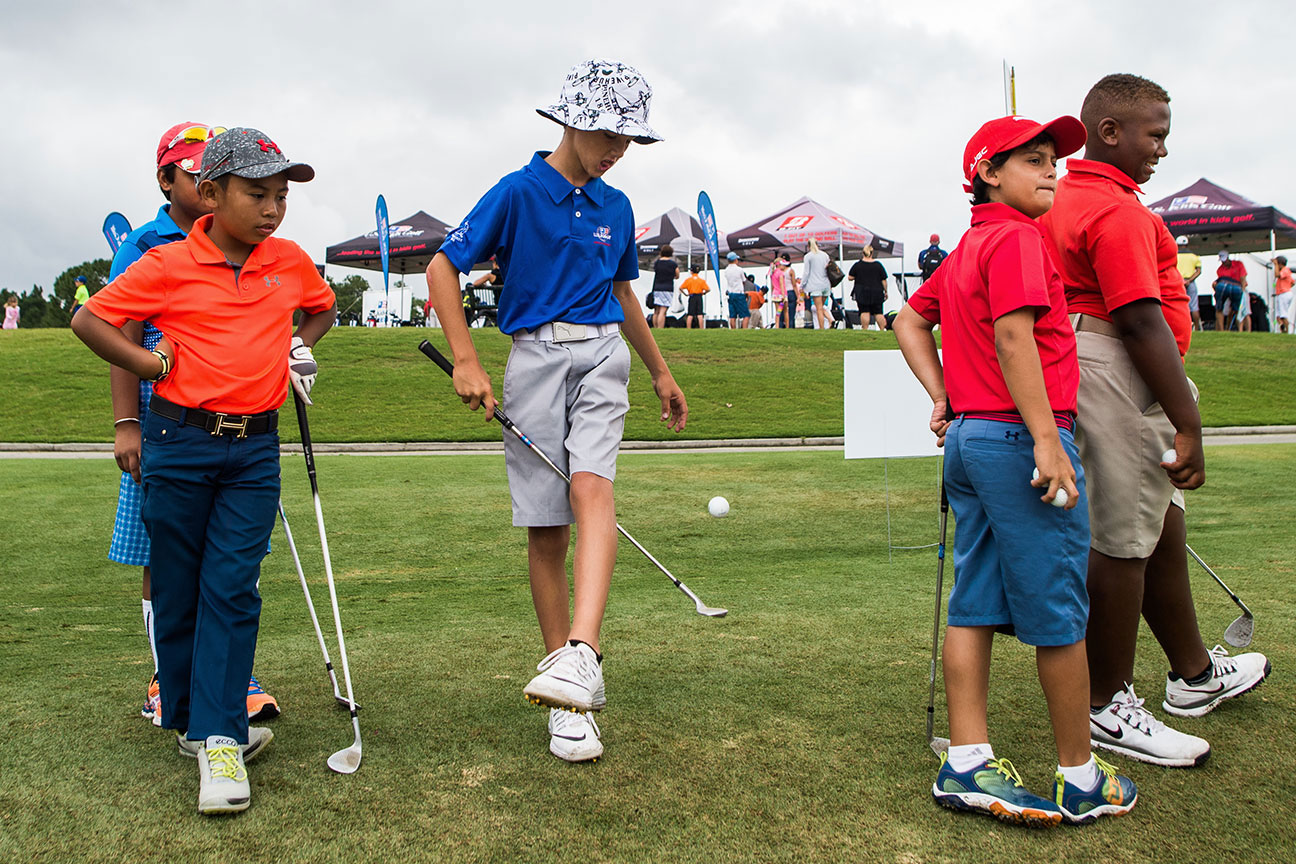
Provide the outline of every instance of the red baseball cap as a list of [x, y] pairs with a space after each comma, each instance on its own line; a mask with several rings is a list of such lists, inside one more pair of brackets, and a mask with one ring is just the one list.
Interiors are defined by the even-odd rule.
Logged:
[[1053, 139], [1056, 156], [1060, 158], [1076, 152], [1084, 146], [1087, 136], [1083, 123], [1075, 117], [1064, 115], [1046, 124], [1042, 124], [1021, 116], [1007, 116], [992, 120], [981, 126], [968, 142], [965, 148], [963, 160], [963, 173], [967, 182], [964, 186], [965, 191], [972, 192], [971, 183], [980, 162], [1026, 143], [1045, 132]]
[[177, 164], [188, 173], [196, 174], [200, 171], [202, 157], [207, 141], [222, 131], [221, 127], [210, 127], [202, 123], [182, 122], [168, 129], [161, 137], [157, 151], [157, 168], [172, 164]]
[[937, 244], [940, 242], [940, 238], [938, 234], [933, 233], [929, 239], [929, 243], [933, 244]]

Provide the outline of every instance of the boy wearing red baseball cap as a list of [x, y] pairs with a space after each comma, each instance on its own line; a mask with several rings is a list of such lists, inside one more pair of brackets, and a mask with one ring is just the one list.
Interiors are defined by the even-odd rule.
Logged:
[[[1138, 799], [1134, 784], [1089, 752], [1084, 634], [1088, 610], [1084, 576], [1088, 531], [1084, 476], [1073, 439], [1078, 374], [1074, 334], [1067, 318], [1062, 282], [1047, 253], [1036, 219], [1053, 205], [1057, 156], [1077, 151], [1086, 137], [1081, 123], [1067, 116], [1042, 125], [1021, 117], [1006, 117], [984, 124], [966, 145], [963, 168], [973, 202], [971, 228], [956, 248], [902, 309], [894, 328], [906, 360], [933, 400], [931, 427], [946, 450], [943, 485], [956, 519], [954, 550], [955, 585], [950, 595], [943, 657], [951, 740], [931, 792], [938, 804], [1035, 826], [1078, 823], [1128, 812]], [[997, 629], [1035, 647], [1039, 677], [1047, 700], [1058, 756], [1051, 800], [1027, 792], [1014, 766], [991, 749], [986, 718], [991, 646]], [[943, 365], [931, 330], [942, 326]]]
[[[311, 166], [288, 161], [272, 138], [254, 129], [235, 128], [208, 141], [196, 190], [211, 213], [196, 220], [186, 239], [154, 248], [95, 296], [71, 323], [74, 331], [98, 356], [155, 384], [142, 442], [142, 519], [149, 532], [162, 725], [182, 732], [178, 746], [200, 764], [199, 813], [239, 812], [250, 805], [250, 785], [244, 762], [251, 747], [245, 698], [255, 650], [260, 608], [257, 583], [279, 499], [278, 407], [284, 402], [290, 382], [307, 404], [317, 369], [309, 348], [333, 326], [336, 299], [307, 254], [292, 242], [271, 238], [284, 217], [289, 180], [304, 182], [315, 176]], [[135, 343], [118, 329], [130, 321], [152, 321], [165, 335], [152, 352]], [[298, 309], [303, 313], [294, 335], [292, 320]]]
[[[142, 380], [127, 370], [112, 365], [110, 375], [115, 434], [114, 455], [123, 473], [119, 485], [119, 497], [108, 558], [118, 563], [142, 567], [142, 614], [154, 665], [141, 715], [161, 725], [159, 686], [157, 680], [157, 659], [150, 585], [150, 551], [148, 535], [140, 518], [141, 486], [140, 466], [141, 432], [152, 393], [151, 382]], [[109, 279], [115, 279], [151, 248], [184, 239], [196, 220], [210, 211], [198, 194], [196, 180], [206, 142], [225, 129], [185, 121], [166, 130], [157, 144], [156, 181], [168, 203], [160, 207], [156, 217], [128, 234], [114, 256]], [[249, 682], [247, 704], [249, 720], [268, 719], [280, 714], [278, 703], [252, 677]], [[161, 332], [149, 322], [129, 321], [121, 328], [128, 337], [151, 352], [161, 339]], [[272, 737], [268, 729], [257, 729], [252, 733], [259, 743]]]
[[[1169, 94], [1153, 82], [1131, 74], [1105, 76], [1086, 95], [1080, 115], [1088, 131], [1084, 159], [1067, 160], [1068, 174], [1059, 185], [1055, 207], [1041, 219], [1048, 248], [1061, 273], [1081, 359], [1076, 440], [1092, 486], [1087, 586], [1091, 604], [1088, 641], [1092, 743], [1139, 760], [1171, 767], [1199, 766], [1211, 753], [1207, 741], [1167, 727], [1143, 707], [1132, 686], [1140, 613], [1165, 652], [1170, 666], [1162, 708], [1174, 715], [1194, 718], [1259, 685], [1269, 673], [1268, 659], [1256, 652], [1230, 657], [1222, 647], [1207, 651], [1197, 626], [1185, 556], [1184, 490], [1202, 486], [1205, 476], [1201, 423], [1192, 382], [1186, 377], [1182, 360], [1191, 340], [1191, 321], [1184, 281], [1177, 268], [1177, 245], [1161, 219], [1136, 198], [1164, 155], [1170, 127]], [[1174, 460], [1164, 463], [1161, 456], [1173, 446]]]

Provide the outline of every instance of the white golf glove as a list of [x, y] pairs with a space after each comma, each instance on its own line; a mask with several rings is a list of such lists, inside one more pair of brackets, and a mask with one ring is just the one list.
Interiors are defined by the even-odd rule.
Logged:
[[318, 372], [318, 366], [310, 347], [304, 344], [300, 336], [293, 336], [289, 354], [289, 370], [292, 386], [305, 404], [312, 405], [313, 403], [309, 396]]

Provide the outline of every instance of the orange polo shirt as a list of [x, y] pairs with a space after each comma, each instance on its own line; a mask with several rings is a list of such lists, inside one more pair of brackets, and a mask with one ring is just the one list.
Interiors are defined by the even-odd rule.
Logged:
[[691, 275], [681, 283], [681, 291], [690, 295], [707, 293], [710, 289], [706, 281], [700, 277], [695, 275]]
[[174, 369], [166, 379], [153, 385], [155, 394], [182, 406], [235, 414], [259, 413], [280, 407], [287, 397], [289, 379], [287, 358], [291, 342], [293, 313], [299, 309], [312, 313], [328, 310], [335, 302], [334, 294], [304, 250], [291, 241], [270, 237], [258, 244], [239, 273], [207, 236], [213, 217], [207, 214], [196, 222], [186, 239], [154, 248], [86, 302], [86, 309], [117, 328], [129, 320], [150, 321], [175, 345]]
[[1178, 247], [1161, 218], [1149, 210], [1135, 196], [1142, 191], [1134, 181], [1116, 167], [1092, 160], [1067, 159], [1067, 173], [1059, 182], [1052, 209], [1040, 218], [1050, 256], [1062, 275], [1069, 310], [1111, 321], [1110, 311], [1140, 299], [1157, 299], [1182, 355], [1186, 355], [1191, 339], [1191, 320], [1185, 286], [1177, 265]]

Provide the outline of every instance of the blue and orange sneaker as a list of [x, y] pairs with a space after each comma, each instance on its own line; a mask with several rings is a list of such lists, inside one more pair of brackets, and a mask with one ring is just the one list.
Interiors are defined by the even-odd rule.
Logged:
[[956, 772], [949, 766], [947, 754], [942, 754], [942, 763], [931, 793], [936, 803], [948, 808], [988, 814], [1006, 822], [1022, 824], [1032, 827], [1051, 827], [1060, 824], [1064, 815], [1056, 804], [1025, 789], [1017, 772], [1007, 759], [994, 759], [983, 762], [967, 772]]
[[1129, 812], [1136, 804], [1138, 796], [1136, 785], [1128, 778], [1118, 774], [1112, 765], [1095, 756], [1094, 759], [1099, 771], [1099, 779], [1093, 788], [1087, 791], [1067, 782], [1060, 771], [1055, 774], [1054, 798], [1066, 822], [1070, 824], [1088, 824], [1103, 816], [1119, 816]]
[[141, 715], [145, 718], [150, 719], [155, 726], [161, 726], [161, 712], [160, 689], [156, 673], [154, 673], [151, 679], [146, 692], [146, 700], [141, 710]]
[[276, 699], [265, 692], [253, 675], [249, 682], [246, 704], [249, 721], [258, 720], [265, 720], [273, 718], [281, 713]]

